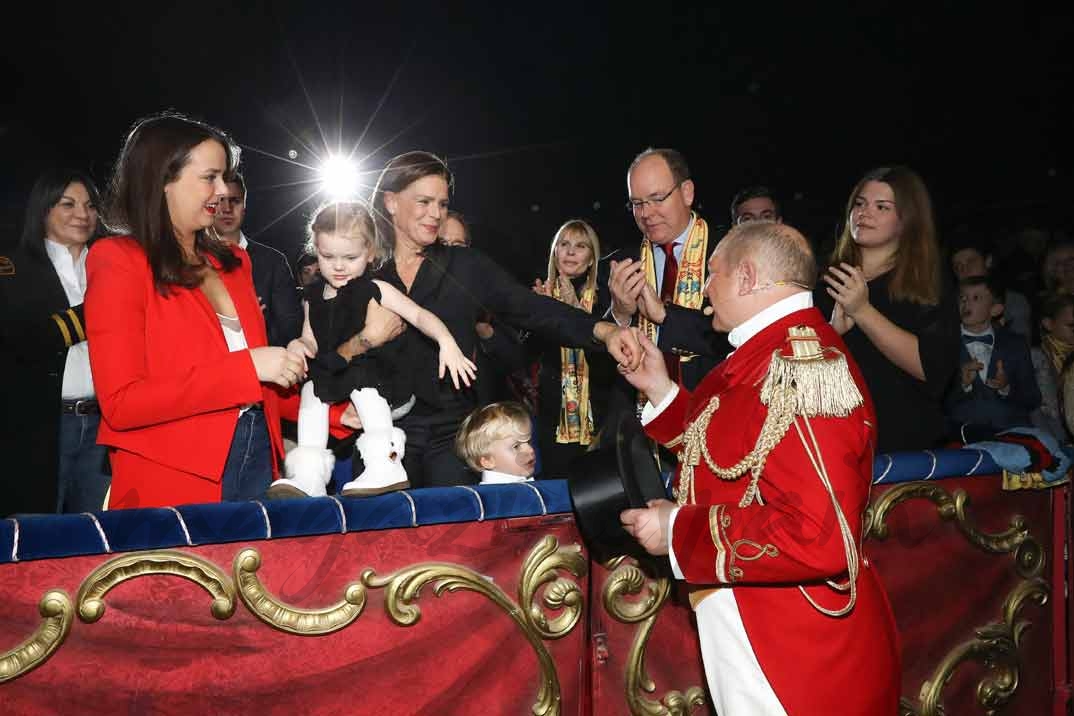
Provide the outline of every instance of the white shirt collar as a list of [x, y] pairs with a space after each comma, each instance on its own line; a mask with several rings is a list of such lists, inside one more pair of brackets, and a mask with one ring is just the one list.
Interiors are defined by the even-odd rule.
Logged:
[[[685, 228], [670, 244], [673, 248], [684, 244], [687, 239], [696, 219], [695, 214], [691, 212], [689, 220]], [[658, 248], [663, 252], [663, 250], [660, 246], [650, 241], [654, 253]]]
[[246, 250], [249, 243], [247, 238], [244, 233], [240, 229], [240, 237], [238, 241], [238, 245], [241, 249]]
[[977, 337], [982, 336], [994, 335], [994, 328], [990, 325], [986, 330], [978, 333], [970, 331], [963, 326], [961, 329], [961, 333], [964, 335]]
[[[44, 241], [47, 254], [54, 265], [59, 261], [70, 262], [72, 265], [76, 263], [71, 254], [67, 246], [66, 246], [46, 237]], [[84, 246], [78, 257], [77, 263], [84, 264], [89, 248]]]
[[812, 293], [808, 291], [803, 291], [787, 297], [766, 308], [730, 331], [728, 338], [729, 343], [736, 349], [770, 325], [790, 314], [813, 306]]
[[483, 470], [482, 475], [481, 484], [502, 484], [517, 483], [533, 481], [533, 477], [523, 477], [492, 470]]

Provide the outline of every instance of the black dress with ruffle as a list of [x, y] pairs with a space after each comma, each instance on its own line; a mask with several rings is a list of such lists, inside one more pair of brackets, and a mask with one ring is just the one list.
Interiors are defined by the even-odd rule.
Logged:
[[355, 357], [349, 362], [336, 353], [336, 349], [364, 328], [369, 300], [381, 301], [381, 294], [378, 286], [369, 278], [357, 277], [341, 287], [334, 298], [324, 298], [325, 281], [321, 277], [305, 288], [304, 297], [308, 302], [310, 325], [318, 345], [318, 354], [309, 364], [309, 375], [313, 382], [315, 395], [324, 402], [333, 403], [348, 400], [353, 389], [375, 388], [393, 408], [404, 403], [414, 394], [402, 341], [392, 341]]

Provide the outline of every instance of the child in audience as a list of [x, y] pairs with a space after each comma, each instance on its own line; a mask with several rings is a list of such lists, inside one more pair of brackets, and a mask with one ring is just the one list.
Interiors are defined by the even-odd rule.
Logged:
[[[967, 241], [956, 244], [951, 253], [951, 265], [956, 278], [960, 281], [973, 276], [981, 276], [993, 274], [994, 265], [991, 250], [982, 242]], [[1032, 337], [1032, 314], [1030, 304], [1026, 296], [1006, 286], [1004, 290], [1005, 298], [1003, 304], [1004, 308], [1000, 323], [1005, 327], [1020, 335], [1027, 341]]]
[[327, 448], [329, 403], [352, 400], [364, 430], [355, 444], [365, 470], [340, 490], [344, 496], [372, 495], [410, 487], [402, 462], [406, 435], [392, 424], [414, 404], [405, 357], [397, 350], [389, 355], [392, 344], [369, 349], [347, 362], [335, 350], [364, 329], [367, 307], [374, 301], [395, 313], [439, 344], [440, 378], [449, 373], [456, 390], [475, 376], [475, 365], [463, 355], [444, 322], [386, 282], [366, 277], [366, 269], [384, 258], [378, 253], [373, 219], [368, 209], [359, 202], [334, 202], [319, 208], [309, 226], [307, 252], [316, 253], [320, 275], [306, 287], [303, 301], [305, 317], [301, 336], [289, 344], [287, 349], [307, 361], [310, 379], [302, 389], [298, 423], [298, 444], [285, 459], [285, 478], [277, 480], [268, 490], [271, 497], [324, 496], [335, 459]]
[[488, 405], [471, 413], [461, 424], [456, 437], [456, 452], [469, 467], [482, 475], [481, 484], [501, 484], [532, 481], [537, 457], [532, 444], [532, 418], [527, 409], [517, 402], [505, 401]]
[[1064, 374], [1070, 370], [1067, 366], [1074, 351], [1074, 295], [1061, 293], [1047, 295], [1042, 302], [1040, 314], [1040, 346], [1032, 349], [1032, 356], [1037, 382], [1042, 395], [1041, 407], [1034, 412], [1032, 417], [1034, 425], [1047, 431], [1064, 443], [1070, 440], [1065, 424], [1065, 417], [1060, 397]]
[[952, 427], [965, 435], [965, 425], [972, 425], [994, 431], [1030, 425], [1030, 413], [1040, 406], [1041, 396], [1035, 377], [1028, 345], [1022, 337], [993, 322], [1003, 314], [1003, 292], [994, 279], [987, 276], [971, 276], [960, 281], [961, 346], [959, 380], [948, 393], [946, 404], [948, 417], [953, 423]]

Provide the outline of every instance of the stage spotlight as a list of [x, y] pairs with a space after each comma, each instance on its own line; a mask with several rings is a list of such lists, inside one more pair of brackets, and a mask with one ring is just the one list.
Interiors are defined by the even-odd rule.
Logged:
[[342, 199], [353, 198], [357, 196], [360, 186], [358, 167], [353, 161], [340, 157], [330, 157], [321, 167], [319, 172], [323, 191], [334, 199]]

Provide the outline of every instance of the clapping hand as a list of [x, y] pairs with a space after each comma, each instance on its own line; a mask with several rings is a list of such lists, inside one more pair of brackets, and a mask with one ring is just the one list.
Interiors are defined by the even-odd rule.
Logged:
[[964, 387], [970, 386], [974, 381], [978, 374], [984, 367], [982, 363], [976, 360], [972, 360], [961, 364], [960, 368], [961, 376], [961, 382]]
[[830, 324], [840, 335], [844, 335], [848, 331], [855, 326], [854, 319], [849, 316], [844, 309], [842, 304], [836, 302], [834, 306]]
[[667, 310], [664, 304], [657, 295], [653, 287], [644, 282], [639, 293], [637, 302], [640, 313], [649, 321], [656, 324], [662, 324], [666, 318]]
[[1009, 386], [1009, 381], [1006, 375], [1004, 364], [1001, 359], [996, 359], [996, 370], [993, 378], [985, 382], [987, 386], [1001, 392]]
[[612, 307], [613, 315], [624, 322], [628, 321], [638, 309], [638, 298], [642, 288], [646, 283], [644, 268], [641, 262], [626, 259], [620, 262], [612, 260], [610, 264], [609, 289], [612, 296]]
[[861, 268], [842, 262], [839, 267], [833, 266], [829, 267], [828, 273], [823, 276], [823, 280], [828, 284], [827, 292], [842, 308], [847, 317], [853, 319], [861, 310], [869, 305], [868, 294], [868, 286]]

